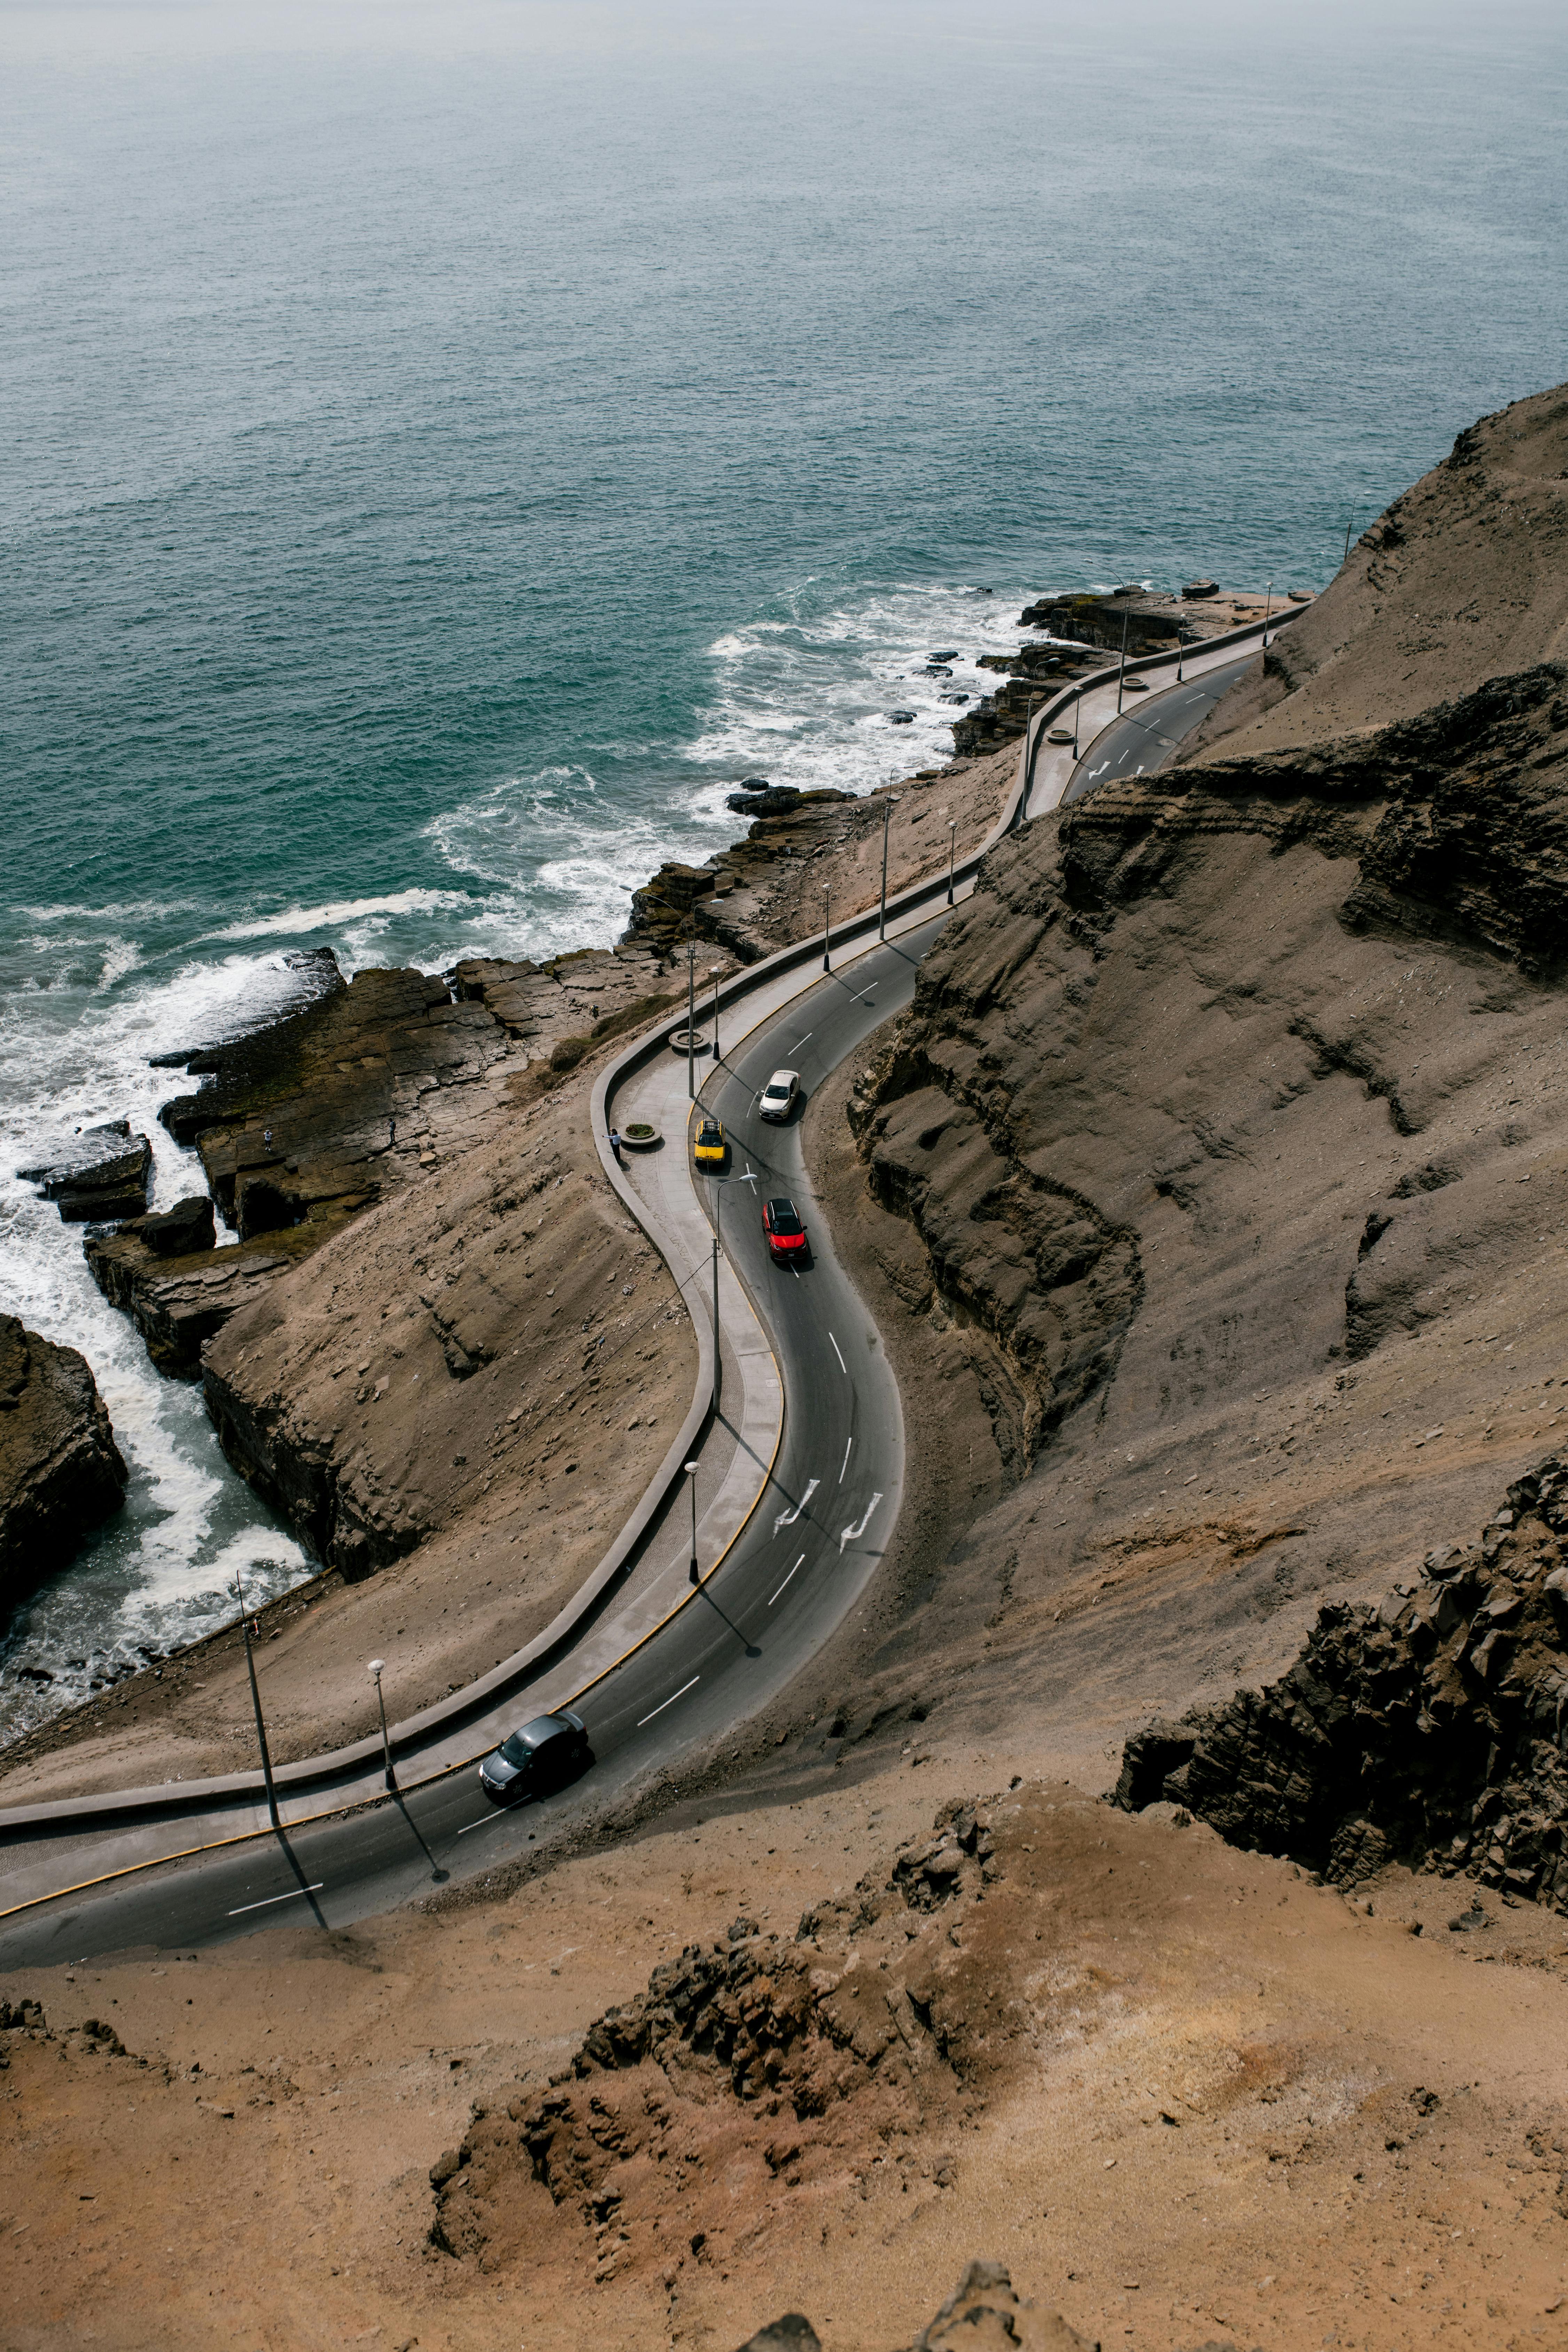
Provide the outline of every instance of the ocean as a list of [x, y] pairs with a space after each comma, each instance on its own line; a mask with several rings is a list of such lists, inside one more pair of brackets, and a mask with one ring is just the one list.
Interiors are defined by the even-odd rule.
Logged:
[[[616, 937], [633, 888], [666, 856], [700, 859], [742, 831], [723, 798], [742, 775], [863, 791], [951, 747], [939, 691], [985, 691], [975, 656], [1016, 645], [1026, 598], [1121, 581], [1321, 587], [1357, 530], [1476, 415], [1563, 375], [1564, 28], [1558, 11], [1028, 5], [790, 7], [227, 6], [0, 6], [5, 694], [0, 698], [0, 1306], [88, 1355], [133, 1475], [126, 1510], [0, 1633], [0, 1739], [231, 1612], [234, 1573], [259, 1598], [310, 1570], [222, 1460], [194, 1390], [162, 1381], [85, 1274], [79, 1237], [12, 1174], [89, 1121], [128, 1116], [155, 1139], [157, 1206], [200, 1184], [154, 1118], [174, 1086], [147, 1059], [247, 1025], [290, 996], [289, 950], [331, 944], [345, 969], [487, 952], [539, 955]], [[960, 648], [952, 683], [917, 675], [930, 651]]]

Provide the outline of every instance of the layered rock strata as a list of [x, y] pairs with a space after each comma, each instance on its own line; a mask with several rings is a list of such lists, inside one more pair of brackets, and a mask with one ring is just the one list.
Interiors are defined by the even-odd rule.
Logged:
[[38, 1337], [14, 1317], [0, 1315], [0, 1606], [8, 1606], [24, 1598], [68, 1560], [85, 1534], [121, 1506], [128, 1475], [90, 1371], [80, 1353]]
[[1341, 1885], [1365, 1879], [1392, 1860], [1450, 1875], [1462, 1869], [1490, 1888], [1568, 1908], [1568, 1464], [1555, 1454], [1509, 1488], [1507, 1500], [1477, 1541], [1447, 1544], [1427, 1553], [1421, 1578], [1395, 1585], [1379, 1607], [1335, 1603], [1323, 1609], [1301, 1654], [1279, 1682], [1175, 1721], [1155, 1721], [1127, 1743], [1114, 1801], [1130, 1811], [1163, 1799], [1184, 1805], [1235, 1844], [1289, 1857]]

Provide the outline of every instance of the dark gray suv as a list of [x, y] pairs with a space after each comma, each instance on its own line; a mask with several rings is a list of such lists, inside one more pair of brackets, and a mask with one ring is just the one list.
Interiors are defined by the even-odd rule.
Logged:
[[538, 1717], [512, 1733], [502, 1745], [482, 1761], [479, 1776], [485, 1793], [495, 1802], [515, 1803], [554, 1791], [580, 1775], [594, 1760], [584, 1721], [574, 1713], [564, 1709]]

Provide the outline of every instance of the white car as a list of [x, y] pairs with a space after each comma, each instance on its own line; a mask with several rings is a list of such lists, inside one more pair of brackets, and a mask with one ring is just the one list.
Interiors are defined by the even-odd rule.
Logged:
[[758, 1107], [761, 1118], [779, 1123], [788, 1118], [800, 1094], [799, 1073], [789, 1069], [780, 1069], [773, 1074], [759, 1097]]

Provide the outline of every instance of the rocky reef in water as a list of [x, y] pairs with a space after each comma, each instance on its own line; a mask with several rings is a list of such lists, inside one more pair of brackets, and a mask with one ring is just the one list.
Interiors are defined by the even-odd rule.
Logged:
[[38, 1337], [13, 1316], [0, 1315], [0, 1605], [8, 1606], [26, 1597], [69, 1559], [85, 1534], [120, 1507], [129, 1476], [89, 1369], [79, 1352]]

